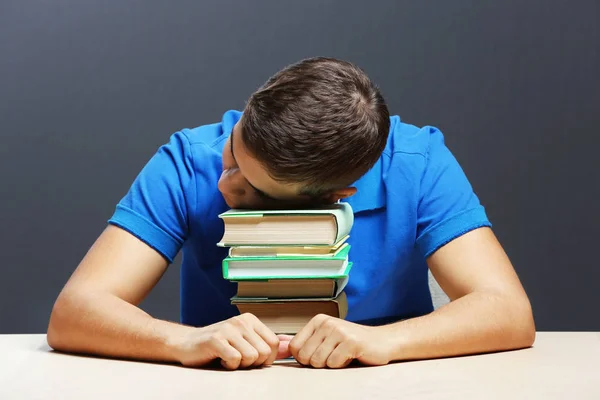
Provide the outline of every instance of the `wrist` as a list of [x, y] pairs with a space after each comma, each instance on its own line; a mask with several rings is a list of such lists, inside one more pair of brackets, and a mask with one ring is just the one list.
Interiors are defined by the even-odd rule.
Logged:
[[173, 323], [167, 323], [168, 325], [166, 328], [162, 347], [167, 360], [181, 363], [185, 356], [185, 354], [189, 352], [190, 335], [204, 328], [200, 328], [190, 327]]
[[393, 324], [373, 327], [376, 333], [376, 340], [383, 349], [388, 358], [387, 362], [398, 361], [407, 358], [408, 340], [405, 331], [399, 322]]

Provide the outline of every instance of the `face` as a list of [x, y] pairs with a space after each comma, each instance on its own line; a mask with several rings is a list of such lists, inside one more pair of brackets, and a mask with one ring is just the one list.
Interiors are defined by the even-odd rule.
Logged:
[[229, 207], [234, 208], [264, 209], [283, 208], [291, 208], [312, 205], [323, 202], [323, 198], [317, 199], [300, 193], [301, 184], [295, 183], [288, 184], [279, 182], [270, 177], [268, 173], [261, 163], [252, 157], [244, 147], [242, 133], [238, 123], [234, 128], [224, 147], [222, 157], [223, 171], [218, 183], [218, 187]]

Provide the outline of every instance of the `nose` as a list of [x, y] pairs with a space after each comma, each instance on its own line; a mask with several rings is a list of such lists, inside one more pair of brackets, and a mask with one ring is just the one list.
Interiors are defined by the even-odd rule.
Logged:
[[245, 186], [246, 186], [245, 180], [237, 168], [231, 168], [223, 171], [219, 180], [218, 184], [218, 188], [221, 193], [226, 197], [231, 198], [238, 198], [244, 196], [246, 192]]

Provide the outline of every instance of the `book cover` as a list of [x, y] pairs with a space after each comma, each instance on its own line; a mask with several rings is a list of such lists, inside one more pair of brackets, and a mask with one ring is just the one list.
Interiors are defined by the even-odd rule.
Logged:
[[[351, 206], [347, 203], [342, 202], [324, 207], [319, 207], [308, 209], [270, 210], [250, 210], [232, 209], [218, 215], [225, 222], [225, 230], [222, 239], [216, 244], [221, 247], [231, 247], [241, 245], [249, 246], [254, 245], [264, 246], [279, 245], [283, 244], [288, 245], [312, 245], [314, 246], [333, 245], [340, 241], [349, 235], [351, 229], [354, 221], [354, 215]], [[248, 230], [259, 232], [261, 223], [269, 225], [270, 232], [277, 226], [286, 227], [286, 217], [289, 217], [290, 224], [293, 220], [297, 224], [302, 224], [302, 219], [303, 215], [308, 220], [314, 221], [317, 216], [330, 216], [334, 218], [335, 224], [335, 237], [326, 243], [322, 242], [307, 243], [303, 242], [293, 243], [289, 242], [290, 239], [284, 242], [281, 241], [286, 234], [282, 233], [271, 237], [269, 241], [260, 240], [258, 235], [250, 236], [246, 234], [243, 239], [244, 243], [229, 238], [228, 221], [234, 222], [237, 224], [246, 220], [249, 226]], [[293, 232], [298, 233], [296, 226]]]
[[352, 263], [348, 261], [348, 256], [351, 246], [347, 244], [336, 256], [317, 257], [293, 256], [289, 255], [270, 257], [228, 257], [224, 259], [222, 263], [223, 277], [228, 280], [269, 279], [285, 278], [290, 279], [313, 278], [341, 278], [348, 275], [352, 267]]

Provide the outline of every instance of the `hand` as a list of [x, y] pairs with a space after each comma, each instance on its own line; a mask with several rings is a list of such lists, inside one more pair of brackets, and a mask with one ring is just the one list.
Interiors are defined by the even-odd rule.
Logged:
[[295, 336], [289, 343], [289, 351], [300, 364], [312, 366], [316, 368], [322, 368], [326, 366], [330, 368], [343, 368], [355, 359], [364, 364], [371, 365], [382, 365], [390, 363], [388, 342], [389, 335], [380, 327], [368, 327], [325, 315], [317, 315], [302, 329]]
[[252, 314], [243, 314], [203, 328], [197, 328], [180, 340], [177, 346], [177, 357], [183, 365], [193, 367], [203, 366], [217, 359], [221, 359], [221, 366], [232, 370], [242, 368], [271, 365], [278, 355], [280, 340], [271, 330]]

